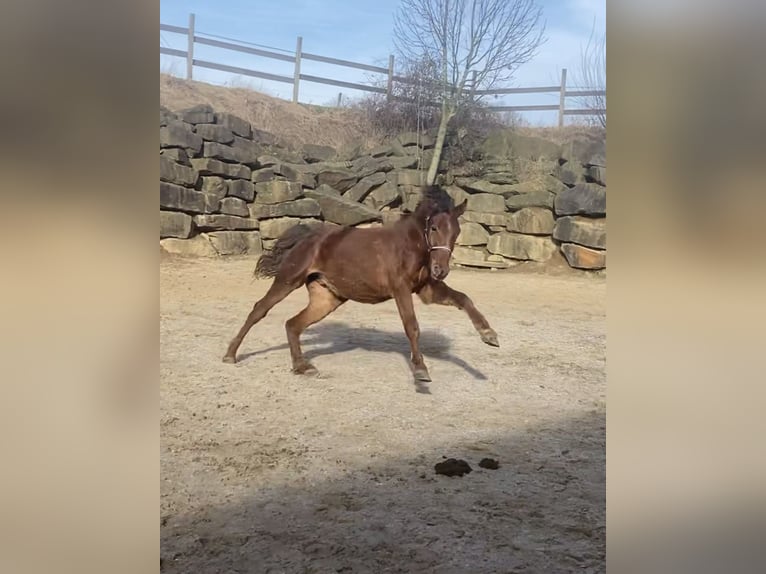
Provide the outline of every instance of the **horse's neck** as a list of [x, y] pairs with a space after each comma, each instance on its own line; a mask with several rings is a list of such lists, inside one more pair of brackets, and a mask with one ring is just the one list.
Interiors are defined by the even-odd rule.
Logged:
[[414, 231], [423, 232], [425, 228], [425, 219], [421, 217], [418, 217], [414, 214], [409, 214], [398, 221], [396, 225], [399, 227], [402, 234], [409, 236]]
[[424, 255], [428, 253], [425, 238], [425, 218], [417, 217], [414, 213], [396, 222], [400, 229], [400, 233], [408, 245], [414, 250], [418, 250], [423, 251]]

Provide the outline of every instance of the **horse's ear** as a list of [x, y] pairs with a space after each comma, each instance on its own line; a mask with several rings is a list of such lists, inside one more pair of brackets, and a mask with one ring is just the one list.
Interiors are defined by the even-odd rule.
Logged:
[[463, 215], [466, 209], [467, 205], [467, 199], [459, 205], [453, 209], [453, 213], [455, 217], [459, 217]]

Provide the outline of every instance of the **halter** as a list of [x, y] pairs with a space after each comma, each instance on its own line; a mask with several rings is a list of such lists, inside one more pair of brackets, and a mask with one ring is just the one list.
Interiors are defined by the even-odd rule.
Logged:
[[425, 231], [424, 233], [426, 245], [429, 249], [429, 253], [434, 250], [438, 250], [440, 249], [448, 251], [451, 255], [452, 250], [446, 246], [431, 246], [429, 238], [429, 234], [430, 216], [426, 220]]

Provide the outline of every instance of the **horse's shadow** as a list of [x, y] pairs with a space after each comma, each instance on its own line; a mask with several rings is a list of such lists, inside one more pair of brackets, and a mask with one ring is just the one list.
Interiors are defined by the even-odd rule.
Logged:
[[[400, 354], [409, 363], [409, 343], [404, 332], [395, 332], [370, 328], [354, 327], [342, 322], [324, 322], [308, 329], [300, 338], [306, 359], [311, 360], [320, 356], [336, 354], [358, 349], [373, 352]], [[431, 330], [425, 330], [420, 333], [420, 350], [425, 356], [450, 362], [462, 368], [477, 380], [487, 380], [486, 375], [460, 358], [450, 352], [451, 340], [441, 333]], [[290, 348], [286, 342], [282, 344], [241, 354], [239, 360], [244, 361], [258, 355]]]

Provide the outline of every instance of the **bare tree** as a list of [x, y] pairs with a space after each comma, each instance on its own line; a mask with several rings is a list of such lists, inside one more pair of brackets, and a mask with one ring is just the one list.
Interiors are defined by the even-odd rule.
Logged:
[[[544, 27], [541, 8], [536, 5], [535, 0], [401, 0], [394, 22], [394, 40], [398, 53], [406, 60], [426, 60], [433, 62], [439, 72], [439, 89], [441, 100], [441, 118], [432, 161], [427, 176], [426, 184], [431, 185], [435, 180], [449, 122], [466, 100], [476, 97], [474, 90], [490, 89], [511, 79], [518, 66], [530, 61], [543, 41]], [[470, 81], [470, 91], [465, 92]]]
[[579, 97], [578, 104], [583, 108], [591, 111], [592, 123], [606, 129], [606, 39], [605, 34], [595, 35], [595, 22], [587, 45], [581, 49], [580, 65], [575, 76], [575, 82], [587, 91], [594, 92], [602, 92]]

